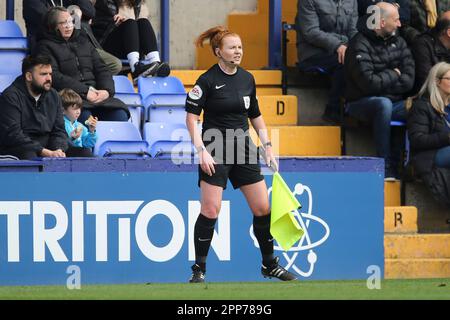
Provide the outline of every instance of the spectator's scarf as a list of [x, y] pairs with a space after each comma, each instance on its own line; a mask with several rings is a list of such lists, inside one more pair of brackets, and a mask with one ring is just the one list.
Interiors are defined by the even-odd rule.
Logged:
[[433, 28], [435, 26], [437, 19], [437, 8], [436, 1], [438, 0], [424, 0], [423, 2], [426, 10], [427, 12], [427, 25], [429, 28]]

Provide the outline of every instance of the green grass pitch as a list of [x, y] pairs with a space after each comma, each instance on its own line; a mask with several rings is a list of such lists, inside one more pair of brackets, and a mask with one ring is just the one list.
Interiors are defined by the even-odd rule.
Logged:
[[342, 299], [349, 300], [357, 299], [372, 300], [411, 299], [450, 300], [450, 279], [416, 279], [414, 280], [382, 280], [380, 289], [368, 289], [365, 281], [298, 281], [286, 283], [281, 282], [223, 283], [190, 284], [186, 283], [180, 284], [141, 284], [119, 285], [82, 285], [80, 290], [70, 290], [63, 286], [0, 286], [0, 299], [29, 300], [43, 299], [58, 300], [107, 300], [111, 299], [130, 300], [276, 300], [306, 300], [310, 299], [319, 300], [325, 299], [336, 300]]

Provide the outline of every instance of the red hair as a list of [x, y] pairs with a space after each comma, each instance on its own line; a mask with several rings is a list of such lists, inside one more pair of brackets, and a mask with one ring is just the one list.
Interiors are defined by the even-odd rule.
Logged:
[[237, 37], [241, 37], [237, 34], [228, 30], [228, 29], [223, 26], [217, 26], [212, 28], [211, 28], [202, 33], [197, 39], [195, 43], [197, 47], [203, 47], [205, 40], [209, 40], [213, 53], [216, 57], [216, 48], [221, 48], [222, 46], [223, 39], [228, 36], [233, 36]]

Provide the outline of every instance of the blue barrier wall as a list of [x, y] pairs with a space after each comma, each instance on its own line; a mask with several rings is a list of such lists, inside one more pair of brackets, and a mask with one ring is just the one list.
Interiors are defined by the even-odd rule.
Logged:
[[[196, 165], [173, 165], [169, 161], [155, 160], [94, 160], [44, 159], [39, 165], [41, 172], [0, 172], [0, 285], [51, 284], [66, 284], [68, 266], [80, 267], [82, 283], [186, 282], [189, 276], [194, 253], [191, 234], [199, 208]], [[301, 241], [288, 252], [275, 249], [283, 265], [302, 279], [365, 279], [367, 268], [372, 265], [378, 266], [384, 275], [383, 228], [383, 161], [375, 158], [354, 158], [320, 159], [282, 159], [280, 165], [282, 176], [304, 207], [296, 214], [307, 231]], [[208, 259], [208, 281], [261, 281], [259, 249], [251, 231], [252, 216], [241, 193], [229, 185], [223, 196], [222, 210]], [[270, 188], [272, 176], [266, 175], [266, 182]]]

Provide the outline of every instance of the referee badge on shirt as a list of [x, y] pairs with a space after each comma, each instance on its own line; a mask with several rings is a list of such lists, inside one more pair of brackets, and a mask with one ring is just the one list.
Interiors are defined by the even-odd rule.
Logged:
[[250, 105], [250, 98], [249, 96], [245, 96], [243, 97], [245, 108], [245, 109], [249, 109]]
[[194, 100], [198, 100], [202, 97], [203, 93], [202, 89], [197, 85], [195, 85], [191, 90], [189, 93], [189, 97]]

